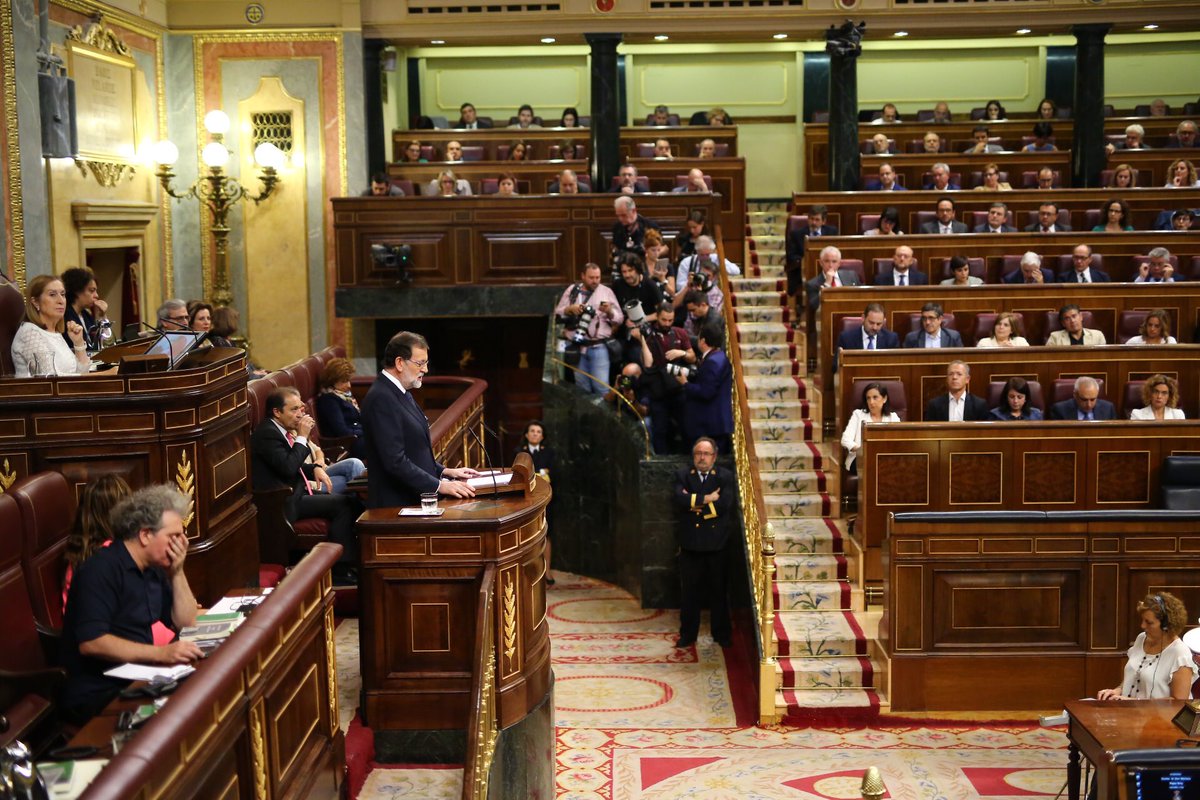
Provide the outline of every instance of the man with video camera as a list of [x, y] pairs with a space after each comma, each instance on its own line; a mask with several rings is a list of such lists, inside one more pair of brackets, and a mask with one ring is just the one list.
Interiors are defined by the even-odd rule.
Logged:
[[620, 343], [613, 338], [614, 332], [623, 323], [624, 315], [612, 290], [601, 283], [601, 267], [594, 263], [587, 263], [581, 273], [581, 280], [565, 289], [555, 309], [556, 318], [563, 326], [558, 350], [567, 363], [576, 365], [584, 374], [576, 373], [576, 383], [587, 393], [603, 395], [607, 392], [612, 360], [610, 346], [616, 351], [616, 357], [620, 357]]
[[695, 358], [689, 337], [683, 329], [674, 325], [675, 311], [671, 304], [663, 303], [654, 318], [638, 328], [630, 328], [630, 336], [641, 343], [643, 371], [639, 393], [648, 399], [651, 423], [651, 439], [656, 453], [665, 454], [676, 452], [676, 444], [682, 432], [683, 410], [683, 391], [681, 385], [670, 377], [671, 372], [687, 368]]

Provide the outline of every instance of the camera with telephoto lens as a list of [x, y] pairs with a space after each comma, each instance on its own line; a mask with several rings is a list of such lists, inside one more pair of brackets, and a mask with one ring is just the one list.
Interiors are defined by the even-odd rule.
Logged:
[[585, 305], [581, 313], [575, 321], [573, 328], [572, 341], [577, 344], [583, 344], [587, 342], [588, 338], [588, 329], [595, 316], [596, 311], [594, 307], [590, 305]]
[[615, 385], [615, 387], [619, 393], [625, 393], [633, 390], [634, 386], [634, 380], [632, 376], [622, 374], [618, 376]]
[[668, 363], [665, 368], [667, 374], [673, 377], [680, 375], [685, 375], [689, 381], [693, 379], [696, 373], [696, 367], [691, 365], [683, 364], [674, 364]]
[[397, 269], [397, 285], [409, 283], [414, 279], [410, 269], [412, 262], [412, 249], [410, 245], [394, 245], [372, 244], [370, 248], [371, 257], [375, 265], [387, 269]]

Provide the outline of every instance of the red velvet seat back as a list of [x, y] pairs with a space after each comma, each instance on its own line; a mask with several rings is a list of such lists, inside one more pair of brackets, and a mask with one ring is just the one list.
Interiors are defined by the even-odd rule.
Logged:
[[[1028, 403], [1045, 413], [1046, 407], [1041, 385], [1039, 381], [1028, 381], [1029, 391]], [[989, 383], [988, 404], [989, 409], [996, 408], [1000, 405], [1006, 381], [993, 381]]]
[[12, 343], [17, 330], [23, 322], [25, 306], [23, 295], [15, 284], [0, 276], [0, 376], [14, 376], [15, 368], [12, 359]]
[[35, 627], [29, 592], [21, 561], [23, 531], [22, 516], [16, 499], [10, 493], [0, 494], [0, 640], [5, 644], [0, 649], [0, 670], [24, 673], [45, 667], [42, 647]]
[[64, 552], [74, 523], [76, 504], [72, 489], [63, 475], [59, 472], [47, 471], [34, 474], [12, 486], [10, 492], [16, 500], [22, 516], [23, 542], [22, 558], [35, 619], [48, 628], [58, 629], [62, 628], [62, 581], [65, 569]]

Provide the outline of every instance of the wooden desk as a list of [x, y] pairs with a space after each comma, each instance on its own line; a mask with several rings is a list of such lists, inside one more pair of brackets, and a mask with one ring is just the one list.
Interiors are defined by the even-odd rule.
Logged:
[[210, 604], [232, 587], [257, 585], [259, 563], [254, 509], [249, 492], [249, 425], [245, 352], [235, 348], [210, 348], [191, 355], [183, 370], [122, 376], [109, 372], [87, 377], [0, 379], [0, 483], [46, 470], [60, 471], [77, 491], [101, 474], [120, 474], [134, 489], [154, 483], [170, 483], [194, 501], [194, 512], [184, 523], [190, 546], [186, 569], [192, 588], [200, 602]]
[[[427, 287], [454, 287], [460, 289], [483, 286], [551, 285], [564, 287], [577, 279], [583, 265], [591, 261], [607, 269], [610, 262], [609, 238], [615, 221], [612, 194], [498, 197], [333, 198], [332, 203], [337, 266], [337, 290], [396, 286], [396, 271], [379, 268], [370, 257], [371, 244], [411, 244], [413, 261], [411, 292]], [[719, 219], [721, 198], [715, 194], [639, 194], [636, 199], [639, 213], [659, 223], [668, 242], [679, 234], [690, 211], [703, 208], [710, 219]]]
[[[113, 798], [176, 798], [257, 797], [264, 798], [306, 797], [339, 798], [345, 762], [344, 736], [339, 727], [334, 637], [333, 595], [329, 574], [342, 549], [338, 544], [318, 544], [224, 644], [209, 656], [107, 766], [82, 795], [83, 800], [109, 800]], [[94, 738], [108, 725], [109, 737], [116, 718], [108, 715], [83, 732]]]
[[495, 643], [495, 681], [497, 718], [502, 729], [522, 719], [545, 698], [550, 686], [550, 646], [546, 613], [545, 509], [552, 495], [548, 482], [539, 479], [530, 495], [481, 496], [471, 500], [442, 500], [443, 517], [398, 517], [398, 508], [368, 510], [358, 521], [361, 567], [360, 589], [362, 610], [360, 642], [364, 721], [375, 730], [466, 730], [472, 714], [471, 696], [474, 644], [485, 632], [475, 629], [479, 585], [487, 567], [496, 572], [491, 634]]
[[1118, 769], [1111, 759], [1111, 753], [1124, 750], [1174, 747], [1176, 742], [1184, 734], [1170, 721], [1184, 703], [1176, 700], [1112, 701], [1090, 701], [1074, 700], [1065, 704], [1070, 720], [1068, 727], [1069, 742], [1067, 776], [1069, 800], [1080, 800], [1081, 755], [1095, 766], [1097, 800], [1116, 800], [1119, 796]]

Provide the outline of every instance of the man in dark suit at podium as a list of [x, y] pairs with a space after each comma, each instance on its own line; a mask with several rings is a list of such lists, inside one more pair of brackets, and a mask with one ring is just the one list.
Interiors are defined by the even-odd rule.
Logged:
[[726, 594], [726, 555], [724, 551], [732, 529], [735, 487], [732, 472], [716, 465], [717, 447], [711, 439], [704, 437], [697, 440], [693, 447], [693, 466], [677, 471], [672, 499], [678, 515], [678, 536], [680, 548], [678, 563], [681, 585], [680, 633], [675, 647], [690, 647], [695, 643], [699, 630], [701, 608], [704, 596], [709, 598], [711, 613], [711, 631], [715, 642], [724, 648], [731, 645], [732, 628]]
[[394, 335], [385, 347], [382, 372], [366, 395], [362, 405], [362, 421], [368, 468], [368, 508], [418, 505], [422, 494], [435, 492], [452, 497], [472, 497], [475, 491], [464, 481], [479, 474], [471, 468], [447, 468], [435, 461], [429, 430], [429, 423], [412, 394], [412, 390], [420, 388], [429, 363], [428, 343], [420, 334], [404, 331]]

